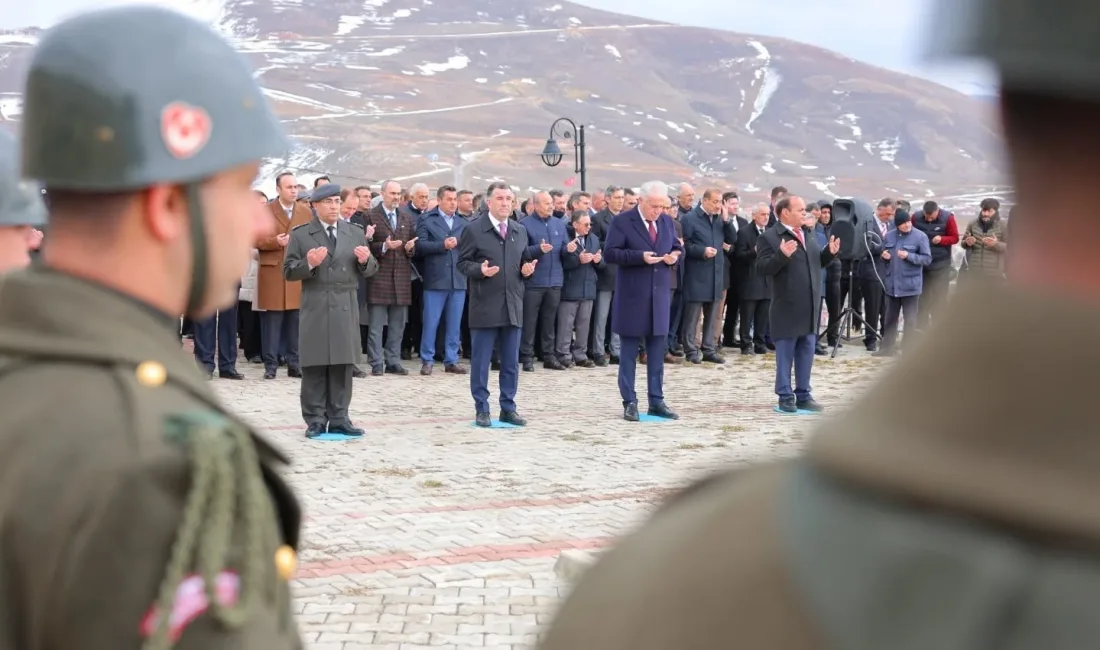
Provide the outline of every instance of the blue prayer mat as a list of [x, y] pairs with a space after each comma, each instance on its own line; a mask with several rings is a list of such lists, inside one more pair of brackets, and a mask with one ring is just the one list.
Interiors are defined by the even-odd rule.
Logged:
[[362, 436], [352, 436], [341, 433], [332, 433], [326, 432], [308, 439], [314, 441], [347, 441], [358, 440], [362, 438]]
[[[502, 422], [496, 419], [492, 419], [490, 428], [495, 429], [503, 429], [522, 428], [509, 423]], [[471, 425], [477, 428], [485, 428], [483, 427], [479, 427], [476, 422], [472, 422]]]

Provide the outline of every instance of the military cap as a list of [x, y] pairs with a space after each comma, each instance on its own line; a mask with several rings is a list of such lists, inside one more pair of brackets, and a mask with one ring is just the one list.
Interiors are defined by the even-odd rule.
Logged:
[[1100, 58], [1100, 4], [1092, 0], [939, 0], [935, 23], [939, 32], [929, 44], [929, 58], [971, 57], [988, 61], [999, 73], [1002, 87], [1014, 90], [1079, 99], [1100, 101], [1100, 77], [1096, 73], [1096, 63]]
[[311, 201], [312, 193], [308, 191], [299, 191], [296, 200], [299, 201], [303, 201], [307, 202]]
[[309, 202], [319, 202], [325, 199], [340, 195], [341, 191], [340, 186], [332, 183], [328, 183], [315, 188], [310, 194]]
[[47, 188], [86, 191], [127, 191], [162, 183], [195, 184], [215, 174], [246, 163], [284, 154], [290, 147], [244, 57], [208, 25], [177, 12], [158, 7], [138, 5], [99, 10], [72, 17], [49, 29], [41, 38], [29, 64], [24, 99], [22, 176], [42, 181]]
[[47, 220], [45, 207], [40, 190], [36, 185], [20, 179], [18, 166], [19, 146], [15, 136], [0, 128], [0, 226], [26, 226], [39, 227], [45, 225]]

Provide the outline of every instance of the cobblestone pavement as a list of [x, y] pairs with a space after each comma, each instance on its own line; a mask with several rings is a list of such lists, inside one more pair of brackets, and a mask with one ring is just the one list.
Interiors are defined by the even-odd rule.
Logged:
[[[743, 357], [729, 349], [727, 365], [673, 366], [666, 368], [666, 401], [683, 416], [679, 422], [629, 423], [622, 420], [614, 367], [521, 373], [518, 411], [530, 421], [526, 429], [475, 429], [468, 377], [442, 374], [422, 378], [413, 362], [406, 362], [410, 375], [356, 379], [351, 417], [369, 433], [354, 443], [306, 441], [299, 411], [299, 381], [285, 377], [263, 382], [261, 367], [240, 362], [247, 381], [214, 380], [216, 390], [240, 413], [264, 431], [295, 459], [288, 477], [300, 492], [307, 515], [300, 571], [294, 583], [297, 613], [310, 650], [489, 648], [515, 650], [530, 647], [566, 589], [551, 570], [561, 550], [601, 548], [639, 523], [664, 495], [710, 469], [795, 453], [819, 416], [787, 416], [774, 413], [774, 357]], [[814, 372], [817, 400], [836, 410], [871, 381], [883, 365], [856, 346], [842, 349], [837, 359], [818, 358]], [[489, 377], [496, 400], [496, 372]]]

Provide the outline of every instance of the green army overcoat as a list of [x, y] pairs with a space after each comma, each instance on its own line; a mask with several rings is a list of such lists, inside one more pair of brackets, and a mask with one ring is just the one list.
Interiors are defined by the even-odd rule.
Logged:
[[358, 297], [359, 277], [367, 278], [378, 272], [379, 264], [372, 254], [363, 265], [359, 263], [354, 253], [355, 247], [368, 247], [364, 229], [360, 226], [337, 218], [337, 239], [335, 247], [315, 269], [310, 269], [306, 258], [309, 250], [319, 247], [328, 248], [329, 243], [324, 224], [315, 216], [310, 222], [291, 231], [283, 267], [284, 277], [289, 281], [300, 281], [302, 288], [299, 334], [299, 353], [301, 366], [322, 366], [360, 363], [361, 343]]
[[[943, 321], [848, 411], [824, 421], [801, 459], [717, 476], [675, 497], [585, 574], [552, 623], [541, 650], [872, 650], [890, 648], [974, 650], [985, 648], [1063, 650], [1095, 646], [1100, 634], [1094, 604], [1100, 596], [1100, 442], [1095, 423], [1095, 368], [1100, 367], [1100, 349], [1089, 343], [1100, 329], [1100, 307], [1004, 286], [959, 294]], [[1018, 350], [1018, 344], [1048, 330], [1056, 322], [1060, 335], [1046, 340], [1039, 354]]]
[[[297, 546], [301, 516], [297, 499], [275, 471], [287, 460], [225, 410], [178, 339], [178, 320], [108, 288], [48, 269], [33, 268], [0, 278], [0, 648], [25, 650], [138, 649], [160, 619], [154, 607], [163, 591], [176, 594], [174, 615], [190, 611], [196, 618], [183, 617], [170, 626], [181, 650], [226, 649], [300, 650], [301, 640], [290, 612], [288, 583], [276, 575], [275, 558]], [[228, 630], [193, 592], [203, 556], [215, 557], [219, 593], [227, 606], [250, 591], [259, 595], [251, 614]], [[205, 458], [201, 464], [227, 484], [206, 483], [216, 503], [220, 495], [244, 499], [220, 525], [210, 513], [183, 527], [184, 512], [202, 513], [205, 508], [187, 505], [201, 468], [190, 459], [203, 449], [225, 451]], [[172, 549], [182, 549], [181, 526], [199, 548], [179, 563], [180, 579], [168, 580]], [[226, 557], [214, 556], [205, 544], [221, 535], [228, 545]], [[214, 422], [213, 432], [193, 424]], [[256, 527], [241, 525], [251, 515]], [[240, 488], [252, 476], [251, 488]]]

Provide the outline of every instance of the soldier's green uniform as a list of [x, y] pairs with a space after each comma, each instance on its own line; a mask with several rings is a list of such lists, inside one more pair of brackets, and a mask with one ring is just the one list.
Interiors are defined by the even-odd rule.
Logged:
[[[1100, 140], [1100, 131], [1089, 126], [1089, 108], [1100, 109], [1100, 3], [1074, 0], [942, 0], [953, 16], [936, 24], [945, 32], [965, 26], [962, 51], [989, 57], [1002, 74], [1006, 123], [1062, 136], [1019, 143], [1008, 130], [1014, 161], [1037, 175], [1019, 182], [1022, 220], [1079, 209], [1051, 229], [1022, 222], [1028, 262], [1059, 260], [1046, 277], [1010, 277], [1008, 286], [962, 287], [942, 320], [848, 412], [822, 423], [801, 459], [714, 477], [677, 497], [583, 576], [548, 631], [541, 650], [1077, 650], [1100, 647], [1100, 509], [1100, 441], [1096, 423], [1100, 274], [1092, 260], [1060, 260], [1065, 247], [1086, 258], [1092, 242], [1089, 175], [1095, 173], [1094, 151], [1080, 143]], [[952, 48], [950, 33], [925, 39], [936, 48]], [[1066, 107], [1074, 107], [1074, 122], [1058, 122]], [[1060, 168], [1052, 161], [1068, 152], [1076, 155]], [[1074, 175], [1061, 185], [1050, 182], [1071, 171]], [[1019, 341], [1042, 341], [1038, 348], [1019, 345]], [[1026, 120], [1035, 108], [1043, 120]]]
[[[275, 472], [286, 460], [223, 407], [177, 339], [178, 318], [109, 288], [42, 266], [0, 277], [0, 648], [7, 650], [137, 649], [144, 648], [291, 650], [302, 646], [291, 611], [288, 581], [295, 565], [301, 515], [295, 496]], [[195, 271], [190, 281], [190, 313], [195, 313], [206, 292], [206, 237], [198, 185], [225, 170], [286, 151], [283, 135], [242, 57], [207, 26], [175, 13], [145, 6], [94, 12], [64, 21], [43, 35], [27, 74], [22, 160], [24, 176], [63, 192], [135, 192], [155, 184], [182, 185], [190, 214]], [[105, 264], [131, 265], [126, 259], [103, 260]]]

